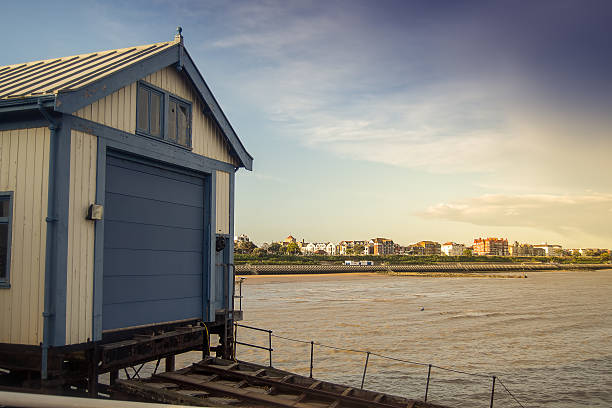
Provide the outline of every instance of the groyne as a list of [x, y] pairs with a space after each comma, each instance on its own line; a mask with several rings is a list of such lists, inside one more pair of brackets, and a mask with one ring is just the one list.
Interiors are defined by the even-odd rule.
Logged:
[[252, 264], [236, 265], [236, 275], [274, 275], [297, 274], [320, 274], [343, 273], [376, 272], [429, 272], [468, 273], [477, 272], [536, 271], [575, 270], [587, 270], [612, 269], [612, 264], [567, 264], [545, 263], [436, 263], [438, 264], [394, 265], [370, 265], [366, 266], [346, 265], [306, 265]]

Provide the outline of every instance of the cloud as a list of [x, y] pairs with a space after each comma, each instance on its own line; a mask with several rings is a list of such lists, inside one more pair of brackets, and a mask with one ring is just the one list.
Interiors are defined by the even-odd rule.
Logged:
[[[564, 187], [571, 186], [570, 191], [591, 187], [601, 191], [610, 187], [601, 175], [612, 172], [612, 163], [604, 153], [612, 151], [611, 121], [589, 116], [592, 106], [560, 106], [560, 102], [573, 99], [539, 91], [538, 83], [525, 72], [529, 55], [515, 55], [521, 44], [513, 44], [513, 51], [501, 56], [498, 44], [482, 35], [487, 30], [502, 36], [493, 28], [487, 27], [473, 31], [449, 16], [449, 30], [440, 31], [421, 21], [398, 30], [391, 25], [374, 27], [377, 16], [367, 17], [354, 10], [340, 11], [333, 5], [324, 7], [315, 5], [281, 7], [275, 2], [239, 4], [228, 12], [232, 28], [212, 41], [212, 48], [255, 56], [254, 64], [242, 67], [237, 73], [241, 97], [260, 107], [266, 120], [273, 122], [278, 132], [312, 149], [330, 152], [341, 157], [437, 173], [462, 173], [466, 179], [475, 172], [489, 177], [478, 181], [491, 185], [523, 184], [526, 190], [561, 192]], [[504, 25], [503, 38], [507, 39], [513, 29]]]
[[439, 203], [429, 207], [418, 215], [425, 218], [461, 222], [481, 226], [520, 227], [527, 227], [539, 230], [546, 230], [566, 236], [568, 240], [575, 242], [596, 241], [612, 246], [612, 234], [609, 210], [612, 203], [612, 194], [591, 193], [580, 195], [527, 194], [523, 195], [489, 194], [446, 203]]

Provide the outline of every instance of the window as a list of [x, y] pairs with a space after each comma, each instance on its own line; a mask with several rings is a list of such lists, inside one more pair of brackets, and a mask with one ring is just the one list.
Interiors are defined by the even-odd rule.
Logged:
[[12, 192], [0, 192], [0, 287], [9, 287], [9, 268], [10, 264], [11, 230], [12, 206]]
[[138, 91], [137, 112], [137, 130], [145, 134], [156, 137], [162, 137], [163, 109], [163, 94], [143, 85], [139, 85]]
[[139, 82], [138, 87], [137, 110], [137, 132], [149, 136], [157, 137], [182, 146], [191, 148], [191, 106], [188, 102], [172, 96], [162, 90], [140, 83]]
[[170, 98], [169, 107], [168, 139], [181, 145], [186, 146], [190, 146], [190, 131], [189, 127], [190, 121], [190, 110], [188, 105], [173, 98]]

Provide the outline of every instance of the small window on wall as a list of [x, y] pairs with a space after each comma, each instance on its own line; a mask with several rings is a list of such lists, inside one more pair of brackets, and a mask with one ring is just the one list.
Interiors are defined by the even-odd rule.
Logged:
[[190, 109], [189, 105], [170, 97], [169, 104], [169, 110], [168, 139], [183, 146], [190, 147]]
[[163, 94], [144, 85], [139, 84], [138, 90], [137, 111], [137, 128], [138, 132], [155, 137], [162, 137], [163, 111]]
[[0, 288], [5, 287], [9, 287], [9, 273], [10, 259], [11, 237], [12, 201], [12, 193], [0, 192]]
[[137, 110], [137, 132], [144, 135], [157, 137], [176, 144], [189, 148], [191, 148], [191, 106], [188, 102], [171, 95], [163, 90], [139, 82], [138, 87]]

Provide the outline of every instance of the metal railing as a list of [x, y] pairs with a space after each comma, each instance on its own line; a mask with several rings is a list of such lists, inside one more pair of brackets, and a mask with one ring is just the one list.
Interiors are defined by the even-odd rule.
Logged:
[[[274, 334], [272, 330], [263, 329], [236, 323], [235, 322], [234, 343], [234, 358], [236, 358], [236, 345], [241, 345], [269, 351], [269, 367], [272, 367], [272, 337], [294, 342], [306, 344], [310, 344], [310, 359], [309, 376], [313, 379], [314, 357], [314, 346], [349, 352], [361, 353], [366, 355], [361, 381], [361, 390], [364, 387], [370, 356], [374, 356], [385, 359], [408, 364], [427, 367], [427, 377], [424, 395], [424, 401], [427, 402], [429, 389], [430, 380], [432, 376], [432, 368], [469, 376], [491, 379], [490, 408], [493, 408], [496, 383], [499, 383], [516, 404], [522, 408], [526, 408], [507, 387], [498, 376], [464, 371], [432, 364], [407, 360], [380, 354], [371, 351], [345, 348], [323, 344], [313, 341], [308, 341], [286, 337]], [[237, 331], [238, 327], [268, 333], [268, 347], [237, 341]]]

